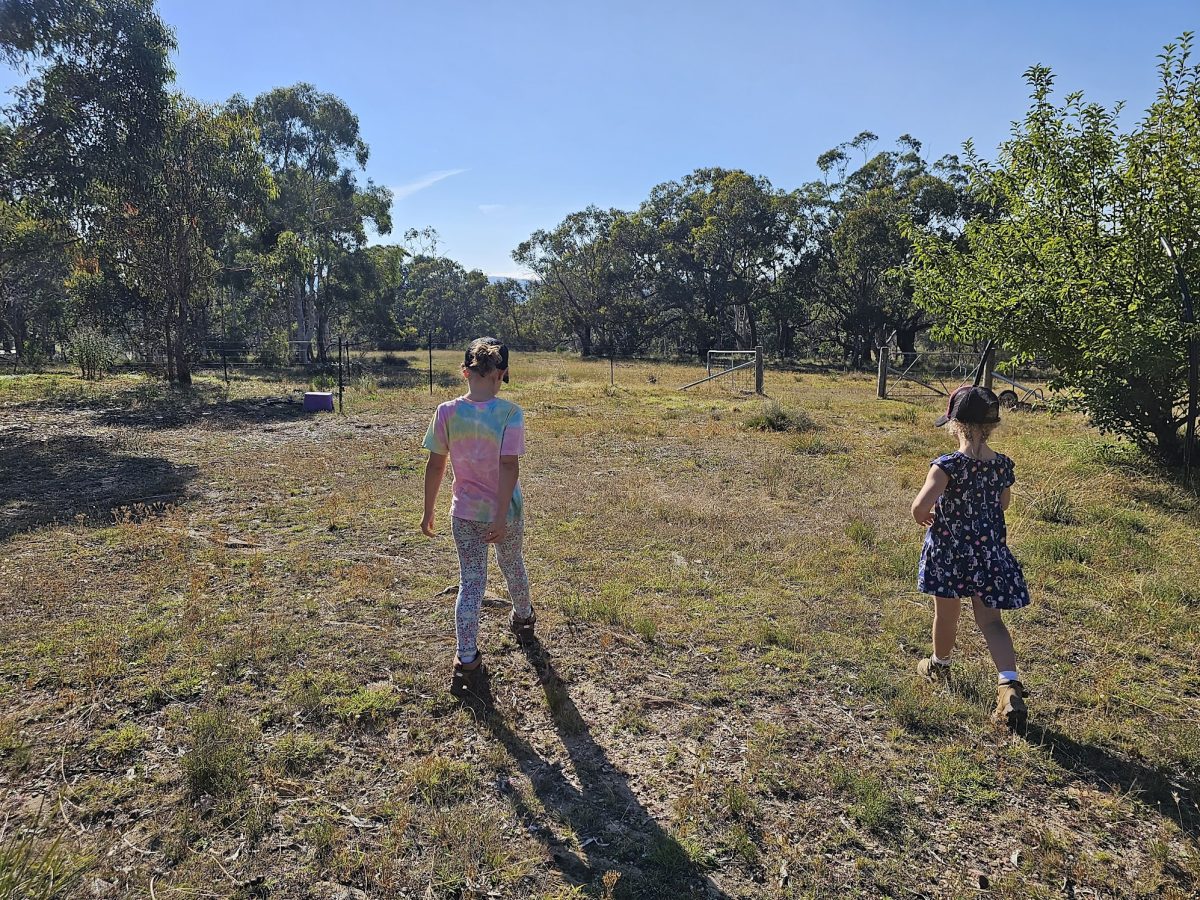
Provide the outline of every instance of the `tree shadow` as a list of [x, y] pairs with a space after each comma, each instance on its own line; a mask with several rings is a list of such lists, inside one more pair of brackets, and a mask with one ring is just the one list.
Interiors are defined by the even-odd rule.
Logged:
[[1138, 762], [1120, 757], [1099, 746], [1081, 743], [1055, 730], [1030, 723], [1024, 737], [1030, 744], [1045, 749], [1056, 763], [1079, 779], [1085, 781], [1102, 790], [1129, 794], [1164, 817], [1178, 823], [1183, 831], [1193, 838], [1200, 837], [1200, 783], [1184, 774], [1172, 775]]
[[45, 525], [82, 519], [93, 524], [110, 524], [114, 510], [139, 504], [157, 510], [179, 501], [197, 469], [193, 466], [179, 466], [165, 459], [115, 453], [93, 436], [64, 436], [44, 440], [0, 438], [0, 470], [6, 474], [0, 482], [0, 542]]
[[701, 897], [727, 900], [728, 896], [706, 877], [687, 849], [658, 824], [630, 789], [627, 775], [609, 761], [603, 748], [596, 742], [539, 640], [535, 637], [520, 644], [542, 687], [555, 729], [570, 758], [579, 788], [555, 764], [548, 762], [495, 711], [486, 668], [472, 680], [463, 701], [475, 711], [480, 722], [502, 743], [529, 781], [544, 809], [570, 829], [583, 844], [578, 851], [566, 846], [543, 826], [536, 812], [516, 790], [506, 784], [503, 789], [525, 828], [545, 844], [557, 868], [574, 883], [594, 885], [599, 890], [606, 873], [619, 873], [613, 896], [623, 898], [670, 898]]
[[87, 395], [72, 393], [51, 394], [39, 399], [4, 406], [5, 413], [35, 414], [49, 410], [87, 415], [93, 423], [104, 426], [151, 430], [167, 430], [199, 425], [216, 429], [237, 429], [249, 424], [261, 424], [295, 420], [311, 415], [303, 410], [302, 391], [280, 384], [278, 395], [229, 400], [225, 387], [208, 383], [195, 384], [186, 388], [156, 381], [144, 383], [130, 389]]
[[269, 424], [302, 419], [315, 414], [305, 412], [300, 397], [269, 397], [233, 400], [215, 399], [210, 396], [198, 396], [185, 393], [178, 397], [165, 397], [145, 403], [110, 406], [96, 410], [94, 420], [103, 426], [156, 430], [168, 430], [198, 425], [219, 429], [235, 429], [254, 424]]

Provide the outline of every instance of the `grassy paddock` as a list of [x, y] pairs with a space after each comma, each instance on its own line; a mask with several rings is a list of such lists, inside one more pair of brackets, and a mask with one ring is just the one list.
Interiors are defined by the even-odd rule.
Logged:
[[876, 401], [873, 378], [767, 372], [767, 401], [709, 386], [678, 392], [702, 367], [644, 363], [607, 363], [551, 354], [515, 354], [509, 395], [528, 412], [527, 549], [542, 644], [521, 650], [505, 631], [502, 605], [485, 608], [490, 704], [456, 705], [445, 692], [457, 568], [443, 502], [438, 540], [419, 535], [423, 432], [434, 404], [455, 394], [457, 353], [437, 352], [432, 398], [420, 353], [398, 354], [409, 366], [373, 363], [347, 390], [345, 415], [305, 416], [287, 401], [305, 382], [241, 370], [229, 385], [204, 377], [186, 398], [140, 376], [118, 376], [93, 385], [65, 375], [0, 377], [0, 541], [0, 886], [25, 878], [30, 896], [53, 895], [55, 878], [83, 896], [345, 896], [342, 884], [375, 896], [560, 898], [933, 896], [1062, 897], [1065, 885], [1097, 897], [1193, 897], [1200, 874], [1200, 669], [1198, 642], [1200, 503], [1119, 443], [1100, 437], [1071, 415], [1012, 413], [994, 443], [1019, 465], [1009, 532], [1036, 602], [1010, 619], [1033, 702], [1027, 740], [996, 732], [986, 721], [995, 676], [966, 615], [953, 689], [932, 691], [910, 673], [928, 645], [929, 608], [913, 587], [921, 534], [906, 512], [931, 458], [951, 447], [930, 422], [940, 405]]

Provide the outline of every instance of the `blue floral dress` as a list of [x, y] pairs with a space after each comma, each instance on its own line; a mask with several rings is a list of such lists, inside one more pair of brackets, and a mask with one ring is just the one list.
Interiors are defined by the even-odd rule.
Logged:
[[983, 604], [993, 609], [1016, 609], [1026, 606], [1030, 600], [1022, 569], [1006, 545], [1007, 532], [1000, 500], [1002, 491], [1015, 482], [1013, 461], [1000, 453], [989, 461], [980, 461], [957, 451], [938, 458], [932, 462], [949, 476], [949, 484], [936, 503], [934, 524], [927, 530], [919, 563], [918, 586], [923, 593], [949, 598], [980, 597]]

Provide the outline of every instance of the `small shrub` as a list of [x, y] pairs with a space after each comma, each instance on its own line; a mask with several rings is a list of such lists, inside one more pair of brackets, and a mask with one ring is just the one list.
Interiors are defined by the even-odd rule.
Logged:
[[83, 378], [89, 380], [99, 380], [116, 364], [118, 349], [114, 341], [98, 329], [88, 326], [83, 326], [75, 330], [68, 343], [71, 357], [80, 370]]
[[313, 391], [333, 391], [337, 386], [337, 381], [334, 376], [328, 373], [319, 373], [311, 378], [309, 383], [310, 387]]
[[726, 807], [731, 817], [756, 817], [758, 813], [757, 806], [746, 790], [740, 784], [732, 783], [727, 786], [724, 797]]
[[373, 397], [378, 394], [379, 386], [377, 380], [370, 374], [364, 373], [357, 377], [354, 382], [354, 387], [357, 391]]
[[1031, 544], [1031, 556], [1037, 561], [1044, 563], [1050, 563], [1073, 562], [1083, 564], [1089, 563], [1092, 558], [1092, 552], [1090, 548], [1067, 535], [1055, 534], [1040, 536]]
[[990, 805], [1000, 798], [995, 786], [994, 776], [992, 772], [972, 759], [966, 752], [953, 748], [945, 748], [936, 753], [933, 763], [934, 773], [940, 790], [957, 801], [982, 805]]
[[347, 723], [374, 730], [379, 729], [401, 704], [398, 696], [388, 687], [364, 687], [348, 695], [331, 697], [326, 704], [330, 712], [337, 718]]
[[818, 456], [848, 453], [851, 449], [846, 444], [838, 441], [830, 441], [815, 433], [809, 432], [798, 435], [791, 444], [791, 451], [799, 455]]
[[852, 819], [865, 828], [880, 834], [898, 834], [902, 826], [903, 806], [899, 798], [889, 791], [881, 779], [870, 773], [859, 773], [844, 767], [834, 772], [833, 785], [851, 797], [852, 801], [848, 811]]
[[636, 735], [645, 734], [650, 731], [651, 724], [639, 706], [625, 709], [618, 718], [615, 724], [615, 730], [623, 730]]
[[1043, 522], [1058, 524], [1073, 524], [1079, 521], [1075, 505], [1065, 490], [1061, 488], [1050, 488], [1030, 501], [1029, 508], [1034, 517]]
[[658, 624], [656, 620], [648, 616], [637, 616], [633, 622], [633, 630], [644, 640], [648, 643], [653, 643], [656, 637], [658, 629]]
[[0, 844], [0, 897], [27, 900], [50, 900], [71, 894], [80, 883], [91, 862], [90, 858], [76, 858], [61, 846], [61, 835], [48, 844], [37, 842], [36, 835], [38, 828], [29, 828], [22, 834], [14, 830], [4, 832], [4, 840]]
[[275, 369], [288, 367], [292, 360], [292, 351], [288, 332], [284, 330], [279, 330], [272, 333], [259, 349], [258, 360], [263, 367]]
[[796, 433], [810, 431], [817, 427], [804, 411], [788, 409], [784, 407], [775, 400], [768, 404], [749, 416], [745, 421], [745, 428], [753, 430]]
[[213, 796], [228, 796], [240, 790], [246, 783], [255, 736], [250, 724], [229, 711], [221, 709], [211, 709], [198, 712], [190, 723], [190, 747], [181, 760], [185, 784], [189, 797], [194, 800], [205, 794]]
[[292, 673], [286, 678], [283, 689], [285, 698], [290, 707], [304, 715], [320, 718], [326, 713], [326, 702], [335, 696], [347, 692], [349, 685], [344, 675], [337, 672], [300, 670]]

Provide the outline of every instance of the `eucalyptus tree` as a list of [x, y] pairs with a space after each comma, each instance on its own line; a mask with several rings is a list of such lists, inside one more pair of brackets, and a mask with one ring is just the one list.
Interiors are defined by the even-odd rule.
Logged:
[[992, 162], [981, 157], [968, 145], [968, 173], [972, 192], [996, 214], [969, 222], [961, 244], [914, 227], [918, 263], [914, 269], [917, 301], [939, 319], [938, 333], [970, 338], [994, 338], [1019, 355], [1042, 357], [1056, 369], [1055, 385], [1101, 428], [1119, 433], [1171, 463], [1186, 457], [1187, 446], [1179, 431], [1189, 421], [1188, 396], [1191, 379], [1194, 414], [1196, 331], [1193, 312], [1182, 301], [1180, 286], [1200, 283], [1200, 67], [1191, 61], [1192, 36], [1186, 33], [1177, 44], [1168, 45], [1161, 59], [1159, 92], [1144, 119], [1126, 133], [1121, 130], [1118, 113], [1071, 93], [1058, 105], [1052, 98], [1054, 77], [1047, 67], [1034, 66], [1024, 74], [1032, 92], [1030, 108]]
[[173, 78], [168, 56], [175, 45], [171, 32], [155, 11], [153, 0], [106, 0], [102, 3], [65, 0], [0, 0], [0, 59], [33, 78], [14, 90], [15, 103], [4, 112], [10, 126], [0, 145], [0, 190], [40, 205], [40, 213], [81, 216], [96, 206], [90, 191], [95, 184], [127, 184], [135, 177], [136, 161], [157, 144], [168, 104], [166, 86]]
[[752, 176], [740, 170], [700, 168], [680, 181], [656, 185], [631, 219], [633, 231], [639, 235], [645, 283], [660, 328], [682, 323], [699, 355], [730, 340], [743, 350], [760, 343], [760, 312], [777, 290], [793, 233], [795, 209], [793, 196], [774, 189], [766, 178]]
[[11, 346], [20, 359], [37, 359], [51, 355], [62, 333], [66, 297], [64, 285], [71, 273], [72, 259], [69, 247], [75, 236], [49, 221], [29, 215], [23, 205], [0, 199], [0, 254], [6, 259], [0, 266], [0, 342]]
[[[904, 223], [913, 222], [948, 239], [958, 232], [967, 209], [962, 200], [962, 176], [957, 158], [948, 155], [930, 166], [921, 155], [921, 143], [906, 134], [897, 139], [898, 149], [871, 154], [877, 136], [867, 131], [824, 154], [817, 160], [826, 180], [808, 186], [808, 193], [815, 203], [817, 228], [821, 231], [822, 260], [813, 282], [816, 297], [824, 311], [824, 331], [838, 344], [850, 365], [859, 366], [869, 359], [875, 347], [894, 332], [900, 350], [912, 355], [917, 335], [934, 324], [926, 311], [912, 302], [912, 284], [905, 271], [913, 251]], [[862, 153], [863, 164], [851, 169], [851, 152]]]
[[592, 355], [596, 347], [597, 334], [604, 326], [606, 314], [624, 289], [617, 276], [622, 267], [621, 260], [626, 251], [614, 239], [614, 229], [624, 215], [621, 211], [590, 206], [583, 210], [570, 214], [553, 229], [536, 231], [512, 253], [513, 260], [535, 273], [540, 282], [540, 298], [543, 306], [558, 318], [564, 331], [571, 334], [582, 356]]
[[143, 164], [138, 167], [139, 182], [134, 193], [112, 187], [100, 195], [94, 228], [87, 233], [89, 261], [75, 274], [74, 287], [78, 303], [93, 319], [104, 317], [105, 308], [120, 308], [119, 320], [140, 346], [158, 346], [165, 360], [165, 373], [170, 380], [188, 385], [197, 342], [208, 330], [207, 316], [221, 262], [220, 251], [229, 234], [241, 224], [253, 222], [274, 189], [271, 177], [256, 147], [257, 132], [249, 116], [176, 95], [167, 108], [161, 142], [145, 151]]
[[[259, 146], [278, 183], [278, 195], [268, 208], [267, 223], [260, 236], [264, 268], [277, 275], [276, 297], [289, 308], [295, 340], [305, 349], [315, 340], [319, 359], [327, 359], [332, 323], [347, 311], [356, 294], [346, 274], [352, 267], [349, 258], [367, 245], [367, 224], [380, 234], [391, 232], [391, 192], [368, 181], [361, 186], [357, 177], [368, 161], [369, 151], [360, 134], [358, 119], [341, 99], [303, 83], [266, 92], [254, 100], [251, 109], [260, 133]], [[245, 106], [245, 102], [235, 97], [234, 106]]]
[[141, 164], [160, 143], [167, 102], [166, 85], [173, 76], [168, 57], [175, 44], [171, 32], [155, 12], [152, 0], [111, 0], [82, 3], [71, 0], [0, 0], [0, 59], [30, 79], [12, 91], [13, 102], [0, 110], [0, 313], [3, 328], [18, 350], [52, 350], [63, 324], [65, 294], [64, 281], [70, 253], [82, 235], [94, 230], [112, 196], [125, 200], [138, 185]]

